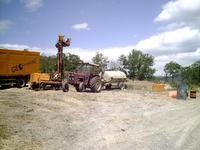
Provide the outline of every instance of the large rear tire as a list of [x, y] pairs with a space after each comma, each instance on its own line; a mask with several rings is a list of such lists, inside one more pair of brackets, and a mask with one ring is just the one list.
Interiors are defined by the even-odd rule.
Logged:
[[62, 82], [62, 88], [63, 92], [68, 92], [69, 91], [69, 87], [68, 82], [64, 82], [63, 84]]
[[78, 87], [78, 91], [81, 92], [85, 91], [85, 86], [83, 82], [81, 82]]
[[112, 85], [110, 84], [109, 84], [105, 86], [106, 90], [111, 90]]
[[90, 82], [90, 86], [92, 91], [95, 92], [100, 92], [102, 88], [102, 85], [101, 80], [99, 76], [95, 76], [97, 77], [93, 77]]

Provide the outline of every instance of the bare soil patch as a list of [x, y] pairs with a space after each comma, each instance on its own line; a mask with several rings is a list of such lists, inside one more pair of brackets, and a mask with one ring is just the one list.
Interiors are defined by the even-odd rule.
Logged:
[[127, 85], [132, 87], [131, 89], [122, 91], [117, 89], [108, 91], [104, 90], [100, 93], [94, 93], [88, 92], [78, 93], [71, 86], [69, 92], [65, 93], [61, 91], [48, 90], [42, 91], [32, 91], [25, 88], [19, 89], [15, 88], [0, 90], [0, 149], [78, 149], [125, 149], [152, 150], [157, 149], [168, 150], [175, 149], [179, 150], [186, 149], [184, 150], [192, 149], [196, 150], [200, 149], [200, 98], [194, 99], [189, 99], [185, 101], [181, 100], [175, 100], [168, 97], [168, 93], [153, 93], [149, 90], [152, 83], [146, 82], [140, 82], [136, 81]]

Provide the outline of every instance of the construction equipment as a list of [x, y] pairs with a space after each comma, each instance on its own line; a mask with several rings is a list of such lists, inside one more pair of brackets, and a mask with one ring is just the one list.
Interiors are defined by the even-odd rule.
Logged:
[[100, 66], [96, 64], [94, 64], [81, 62], [76, 71], [74, 72], [70, 72], [69, 75], [69, 84], [73, 85], [79, 93], [86, 90], [86, 88], [90, 88], [93, 92], [100, 92], [103, 86], [104, 88], [104, 86], [108, 89], [109, 89], [114, 85], [116, 84], [120, 89], [124, 89], [126, 86], [125, 81], [126, 83], [126, 76], [123, 72], [119, 71], [102, 71], [102, 69], [98, 67]]
[[74, 86], [78, 92], [81, 92], [86, 90], [86, 88], [90, 88], [93, 92], [100, 92], [102, 87], [101, 78], [99, 74], [100, 70], [99, 71], [99, 66], [95, 64], [81, 62], [79, 66], [78, 67], [75, 72], [70, 72], [69, 74], [69, 78], [68, 83]]
[[57, 57], [57, 72], [53, 73], [54, 74], [42, 73], [33, 73], [30, 80], [31, 86], [30, 84], [31, 89], [36, 89], [40, 90], [41, 89], [45, 89], [47, 85], [48, 86], [52, 87], [56, 89], [60, 89], [62, 87], [64, 92], [68, 91], [68, 84], [69, 83], [65, 82], [64, 72], [63, 57], [63, 47], [67, 47], [70, 46], [70, 41], [72, 41], [68, 38], [69, 39], [65, 40], [63, 35], [59, 35], [58, 37], [58, 41], [55, 46], [58, 50]]
[[22, 51], [18, 50], [14, 50], [0, 49], [0, 65], [1, 63], [0, 72], [0, 87], [7, 85], [17, 85], [18, 88], [24, 87], [29, 80], [30, 79], [30, 75], [35, 72], [39, 72], [39, 67], [40, 53], [38, 52], [34, 52], [26, 50]]

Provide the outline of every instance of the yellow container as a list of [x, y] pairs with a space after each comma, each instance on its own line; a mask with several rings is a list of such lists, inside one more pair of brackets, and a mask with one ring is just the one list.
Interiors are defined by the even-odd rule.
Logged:
[[0, 76], [8, 76], [6, 77], [13, 76], [25, 76], [35, 72], [39, 72], [39, 66], [40, 54], [39, 52], [23, 51], [12, 50], [0, 49], [0, 66], [1, 64], [0, 71]]
[[50, 75], [46, 73], [34, 73], [32, 74], [31, 75], [30, 82], [33, 83], [39, 83], [45, 81], [50, 81]]
[[161, 92], [165, 91], [165, 84], [153, 84], [152, 87], [152, 91], [155, 92]]

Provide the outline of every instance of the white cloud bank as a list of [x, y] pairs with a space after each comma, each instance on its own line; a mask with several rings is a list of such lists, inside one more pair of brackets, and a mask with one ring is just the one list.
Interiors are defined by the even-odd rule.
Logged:
[[43, 0], [22, 0], [20, 1], [24, 4], [25, 8], [26, 8], [30, 11], [35, 11], [41, 7], [42, 7], [43, 3]]
[[156, 17], [154, 21], [157, 22], [164, 22], [169, 23], [168, 28], [176, 28], [182, 26], [188, 26], [193, 27], [200, 28], [200, 0], [176, 0], [174, 1], [170, 1], [164, 5], [162, 10], [160, 14]]
[[177, 0], [175, 1], [170, 1], [166, 4], [163, 6], [163, 10], [162, 11], [155, 19], [156, 22], [165, 21], [178, 21], [193, 20], [197, 20], [195, 19], [199, 18], [200, 10], [200, 1], [198, 0]]
[[87, 22], [83, 22], [83, 23], [71, 25], [73, 26], [71, 28], [75, 30], [90, 30], [89, 26]]

